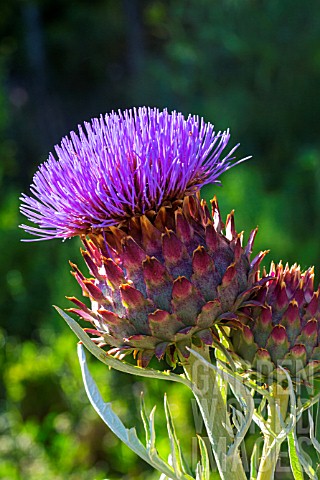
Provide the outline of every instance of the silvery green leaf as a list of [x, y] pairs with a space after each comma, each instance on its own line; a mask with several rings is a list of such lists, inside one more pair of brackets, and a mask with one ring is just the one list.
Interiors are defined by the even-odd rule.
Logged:
[[196, 480], [202, 480], [202, 470], [203, 470], [200, 462], [198, 462], [196, 466], [196, 472], [195, 470], [196, 476]]
[[319, 402], [320, 398], [320, 393], [316, 395], [308, 400], [301, 406], [299, 412], [298, 410], [298, 414], [300, 414], [304, 411], [308, 409], [315, 404]]
[[280, 407], [276, 402], [275, 407], [280, 423], [282, 430], [277, 434], [271, 430], [266, 419], [262, 415], [262, 405], [254, 412], [253, 418], [255, 422], [259, 427], [264, 435], [268, 435], [274, 438], [275, 442], [281, 443], [285, 440], [288, 435], [295, 427], [298, 419], [297, 414], [296, 399], [293, 386], [292, 381], [290, 376], [286, 370], [279, 366], [278, 368], [282, 371], [287, 378], [290, 400], [290, 411], [288, 414], [286, 419], [283, 418], [280, 409]]
[[258, 409], [256, 409], [258, 413], [262, 415], [264, 410], [265, 409], [267, 404], [266, 399], [266, 397], [262, 397], [260, 402], [259, 405]]
[[150, 440], [151, 440], [150, 436], [150, 432], [149, 423], [145, 407], [145, 405], [143, 393], [141, 393], [140, 400], [140, 413], [142, 420], [145, 432], [146, 438], [146, 448], [149, 449], [150, 447]]
[[[228, 385], [226, 381], [221, 377], [223, 376], [217, 375], [217, 380], [222, 397], [226, 405], [227, 401], [227, 397]], [[220, 362], [225, 362], [226, 358], [225, 354], [221, 349], [215, 348], [215, 355], [216, 359], [222, 361]]]
[[309, 421], [310, 431], [310, 438], [313, 445], [318, 454], [319, 452], [320, 454], [320, 444], [318, 440], [316, 439], [314, 431], [314, 421], [310, 410], [308, 410]]
[[[319, 402], [316, 406], [315, 421], [315, 436], [316, 438], [320, 438], [320, 405]], [[320, 462], [320, 453], [319, 455], [317, 451], [318, 463]]]
[[150, 439], [150, 443], [148, 448], [148, 452], [149, 452], [151, 458], [156, 457], [158, 456], [157, 451], [155, 445], [156, 437], [154, 420], [155, 410], [156, 406], [155, 408], [154, 406], [150, 413], [149, 418], [149, 423]]
[[229, 377], [228, 382], [230, 387], [243, 410], [244, 415], [237, 409], [235, 413], [235, 417], [238, 421], [237, 430], [233, 444], [229, 448], [227, 455], [229, 456], [233, 455], [235, 451], [239, 448], [251, 424], [254, 412], [254, 401], [250, 392], [245, 385], [239, 381], [239, 379], [234, 376], [232, 381]]
[[170, 464], [173, 468], [175, 472], [177, 478], [182, 478], [181, 476], [183, 473], [186, 474], [187, 478], [194, 478], [189, 476], [186, 470], [186, 466], [182, 454], [179, 441], [178, 441], [175, 430], [170, 410], [167, 400], [167, 396], [165, 394], [164, 399], [164, 407], [167, 423], [167, 429], [170, 443], [171, 453], [171, 460]]
[[[173, 480], [164, 474], [162, 474], [159, 479], [160, 480]], [[168, 459], [168, 463], [171, 467], [172, 466], [171, 463], [171, 454], [169, 454]]]
[[259, 411], [255, 410], [253, 416], [253, 420], [257, 425], [260, 429], [262, 431], [263, 435], [269, 434], [270, 433], [272, 436], [272, 432], [269, 432], [268, 432], [266, 419], [263, 416]]
[[259, 439], [255, 442], [251, 456], [250, 463], [250, 480], [255, 480], [257, 479], [258, 471], [257, 467], [259, 464], [259, 459], [261, 455], [260, 448], [260, 439]]
[[161, 474], [161, 477], [160, 475], [159, 480], [173, 480], [165, 475], [166, 474]]
[[58, 307], [55, 306], [55, 308], [79, 339], [91, 353], [103, 363], [117, 370], [127, 373], [139, 376], [164, 380], [168, 380], [184, 384], [185, 385], [192, 389], [192, 384], [183, 376], [174, 374], [170, 372], [163, 372], [148, 368], [141, 368], [137, 366], [129, 364], [123, 361], [121, 361], [109, 355], [96, 345], [78, 323]]
[[[175, 476], [176, 475], [172, 467], [162, 460], [158, 455], [156, 451], [150, 452], [145, 448], [137, 436], [135, 428], [127, 429], [123, 424], [119, 418], [113, 411], [110, 402], [105, 403], [101, 396], [97, 386], [90, 374], [86, 362], [86, 358], [82, 344], [78, 344], [78, 354], [83, 380], [87, 395], [92, 405], [101, 418], [117, 437], [139, 456], [153, 467], [166, 475], [169, 479], [176, 480], [192, 480], [192, 477], [184, 475]], [[153, 417], [150, 416], [150, 424], [152, 424], [152, 429], [153, 431]], [[152, 444], [154, 432], [152, 432], [150, 442]]]
[[[208, 454], [205, 442], [204, 441], [201, 436], [197, 435], [199, 444], [201, 460], [201, 473], [199, 477], [200, 480], [209, 480], [210, 478], [210, 463]], [[199, 468], [200, 470], [200, 466], [199, 464]]]
[[258, 426], [262, 432], [263, 433], [265, 432], [265, 428], [264, 426], [266, 422], [264, 416], [264, 411], [266, 407], [267, 404], [266, 399], [267, 401], [266, 397], [262, 397], [258, 407], [256, 408], [255, 409], [253, 416], [253, 420]]
[[169, 406], [167, 401], [167, 397], [165, 394], [164, 399], [164, 407], [167, 423], [167, 429], [170, 442], [171, 456], [172, 465], [177, 476], [179, 477], [182, 472], [182, 466], [180, 446], [176, 436], [175, 431]]
[[258, 385], [254, 381], [249, 378], [245, 378], [243, 377], [239, 374], [235, 374], [235, 378], [238, 378], [240, 382], [241, 380], [245, 386], [250, 389], [251, 389], [261, 395], [262, 397], [269, 398], [270, 396], [269, 392]]
[[264, 435], [268, 435], [273, 437], [273, 441], [265, 457], [265, 461], [270, 454], [271, 455], [276, 444], [280, 445], [286, 439], [290, 433], [295, 431], [295, 427], [297, 422], [296, 411], [296, 399], [293, 386], [292, 381], [287, 371], [281, 367], [278, 367], [284, 374], [287, 378], [290, 400], [290, 411], [287, 415], [285, 419], [282, 416], [279, 404], [276, 402], [274, 406], [278, 416], [281, 427], [281, 431], [277, 434], [271, 430], [270, 425], [268, 425], [268, 421], [255, 411], [255, 421], [259, 424], [262, 431]]
[[156, 407], [155, 405], [150, 413], [149, 418], [146, 412], [143, 396], [141, 394], [141, 403], [140, 412], [142, 419], [145, 431], [146, 437], [146, 448], [151, 458], [152, 457], [157, 454], [155, 444], [156, 438], [154, 422], [154, 418]]
[[239, 403], [244, 410], [245, 416], [239, 430], [234, 438], [233, 442], [228, 449], [227, 456], [232, 456], [237, 450], [244, 438], [251, 424], [254, 411], [254, 402], [251, 394], [242, 381], [231, 371], [227, 371], [224, 369], [211, 364], [198, 353], [188, 347], [189, 352], [193, 355], [205, 365], [223, 377], [228, 383]]
[[245, 377], [240, 374], [235, 370], [231, 370], [227, 364], [225, 363], [219, 358], [218, 361], [219, 365], [220, 365], [222, 370], [229, 373], [231, 375], [236, 379], [237, 379], [245, 386], [249, 389], [250, 389], [258, 393], [264, 398], [268, 398], [270, 397], [270, 393], [265, 389], [260, 386], [253, 380], [248, 377]]
[[285, 422], [286, 419], [283, 419], [277, 404], [276, 406], [278, 413], [279, 418], [283, 429], [282, 433], [285, 438], [295, 427], [297, 422], [297, 418], [296, 411], [297, 413], [296, 402], [296, 398], [293, 385], [291, 378], [289, 374], [285, 369], [280, 366], [279, 369], [283, 371], [283, 372], [287, 378], [290, 399], [289, 403], [290, 407], [290, 412], [289, 412], [287, 421]]
[[[217, 328], [219, 336], [219, 343], [218, 341], [214, 341], [214, 346], [216, 347], [216, 351], [220, 353], [219, 357], [222, 362], [223, 360], [223, 363], [226, 359], [227, 361], [231, 367], [232, 370], [236, 370], [236, 366], [234, 361], [228, 349], [229, 348], [230, 340], [223, 328], [217, 326]], [[215, 357], [218, 358], [218, 356]]]
[[236, 429], [239, 431], [241, 430], [241, 426], [245, 420], [245, 418], [243, 414], [237, 409], [232, 405], [230, 405], [230, 406], [232, 413], [232, 422]]
[[304, 476], [302, 467], [300, 463], [299, 458], [296, 451], [294, 437], [293, 432], [291, 432], [288, 436], [288, 448], [290, 463], [291, 468], [294, 479], [295, 480], [304, 480]]
[[294, 428], [288, 436], [289, 453], [291, 466], [293, 473], [298, 476], [293, 478], [297, 480], [303, 479], [303, 475], [301, 478], [301, 467], [311, 480], [318, 480], [318, 476], [317, 476], [315, 471], [312, 466], [310, 457], [302, 450], [300, 448], [295, 429]]

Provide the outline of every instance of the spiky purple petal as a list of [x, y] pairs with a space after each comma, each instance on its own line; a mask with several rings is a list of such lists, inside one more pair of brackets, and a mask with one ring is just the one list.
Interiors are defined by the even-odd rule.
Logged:
[[232, 149], [224, 158], [220, 158], [230, 138], [229, 130], [215, 133], [213, 125], [196, 116], [190, 115], [186, 118], [180, 113], [143, 107], [122, 112], [107, 114], [84, 124], [84, 128], [79, 126], [79, 134], [71, 132], [69, 137], [63, 138], [61, 145], [55, 147], [58, 160], [51, 154], [35, 175], [31, 187], [32, 196], [22, 195], [21, 212], [37, 226], [20, 225], [29, 233], [42, 239], [59, 238], [66, 238], [115, 225], [133, 216], [143, 214], [148, 211], [159, 209], [164, 202], [177, 200], [194, 193], [207, 183], [220, 183], [218, 179], [220, 175], [234, 165], [232, 155], [237, 146]]

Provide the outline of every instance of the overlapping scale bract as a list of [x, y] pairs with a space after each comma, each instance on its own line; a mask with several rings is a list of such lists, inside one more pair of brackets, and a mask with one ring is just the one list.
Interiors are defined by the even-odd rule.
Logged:
[[93, 336], [93, 340], [101, 346], [110, 345], [109, 352], [121, 358], [127, 354], [133, 353], [140, 365], [145, 367], [154, 355], [159, 359], [165, 358], [170, 365], [174, 366], [178, 357], [178, 350], [183, 356], [188, 357], [187, 346], [204, 344], [212, 345], [218, 340], [217, 325], [221, 324], [231, 327], [236, 327], [248, 304], [249, 297], [260, 288], [264, 281], [258, 280], [258, 268], [264, 254], [260, 254], [250, 263], [250, 256], [256, 230], [251, 233], [246, 247], [242, 247], [242, 234], [236, 234], [233, 212], [227, 217], [226, 225], [222, 223], [216, 199], [212, 199], [212, 215], [204, 201], [196, 195], [162, 206], [157, 212], [151, 210], [145, 215], [133, 217], [129, 222], [118, 227], [110, 227], [82, 240], [86, 248], [82, 253], [92, 276], [87, 280], [73, 263], [73, 273], [83, 290], [83, 294], [91, 299], [91, 308], [75, 298], [71, 298], [78, 308], [70, 309], [93, 325], [88, 330]]
[[281, 366], [289, 371], [294, 382], [308, 384], [312, 376], [319, 376], [320, 370], [320, 306], [319, 289], [314, 292], [314, 272], [312, 267], [303, 272], [297, 264], [292, 266], [272, 263], [269, 274], [263, 271], [262, 278], [269, 279], [251, 299], [253, 305], [247, 316], [243, 318], [242, 326], [231, 334], [232, 349], [236, 359], [241, 363], [245, 362], [247, 370], [253, 368], [253, 376], [260, 374], [264, 377], [282, 374], [276, 367]]

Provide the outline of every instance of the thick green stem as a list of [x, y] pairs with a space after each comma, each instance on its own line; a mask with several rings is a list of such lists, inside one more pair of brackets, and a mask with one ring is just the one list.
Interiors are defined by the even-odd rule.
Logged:
[[[270, 389], [273, 398], [268, 403], [268, 412], [267, 427], [276, 435], [278, 435], [282, 429], [280, 418], [276, 406], [277, 404], [278, 406], [283, 420], [285, 420], [287, 414], [289, 395], [289, 389], [283, 389], [280, 385], [274, 384]], [[274, 437], [265, 432], [264, 437], [264, 445], [258, 473], [257, 480], [273, 480], [282, 442], [274, 442]]]
[[[233, 443], [233, 435], [228, 412], [226, 402], [222, 394], [217, 375], [213, 370], [207, 367], [191, 354], [188, 361], [183, 361], [184, 370], [187, 377], [195, 386], [194, 395], [196, 399], [206, 428], [207, 434], [211, 444], [214, 456], [221, 479], [226, 480], [247, 480], [238, 449], [230, 456], [227, 455], [228, 447]], [[208, 348], [199, 350], [193, 346], [193, 349], [198, 351], [204, 359], [211, 363], [210, 356]]]

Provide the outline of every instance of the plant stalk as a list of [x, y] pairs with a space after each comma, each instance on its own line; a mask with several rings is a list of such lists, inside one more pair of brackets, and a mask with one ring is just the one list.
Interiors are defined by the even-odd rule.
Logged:
[[[201, 413], [219, 473], [222, 480], [247, 480], [238, 448], [232, 455], [227, 456], [228, 447], [233, 443], [233, 434], [226, 403], [221, 391], [217, 374], [211, 369], [207, 367], [191, 354], [187, 361], [183, 358], [183, 365], [186, 376], [193, 384], [195, 388], [193, 392]], [[211, 363], [209, 348], [207, 347], [199, 349], [193, 345], [192, 349], [198, 351], [205, 360]]]
[[[283, 427], [282, 427], [278, 412], [276, 408], [276, 404], [278, 405], [281, 413], [282, 419], [285, 420], [287, 414], [289, 395], [289, 389], [283, 389], [279, 384], [275, 384], [270, 387], [270, 391], [273, 399], [268, 401], [268, 413], [267, 426], [276, 436], [280, 433]], [[274, 437], [266, 432], [264, 435], [264, 444], [258, 473], [257, 480], [273, 480], [282, 442], [274, 442]]]

